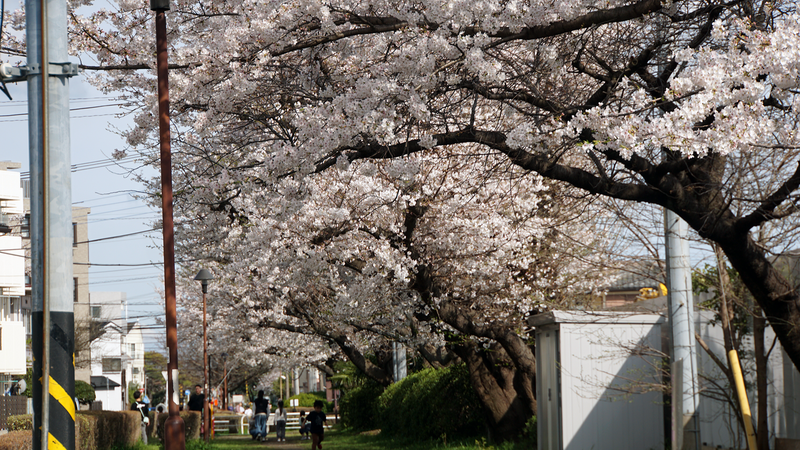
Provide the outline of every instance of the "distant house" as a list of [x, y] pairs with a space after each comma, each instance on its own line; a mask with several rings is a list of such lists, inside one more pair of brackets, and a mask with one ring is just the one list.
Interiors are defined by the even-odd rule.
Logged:
[[668, 293], [664, 284], [666, 277], [662, 263], [649, 262], [629, 263], [624, 270], [619, 270], [614, 282], [610, 284], [602, 295], [594, 301], [593, 308], [602, 310], [618, 308], [645, 300], [663, 297]]
[[20, 168], [20, 164], [3, 161], [0, 165], [0, 251], [0, 303], [0, 386], [4, 392], [17, 380], [26, 373], [25, 335], [25, 317], [22, 313], [23, 299], [25, 292], [25, 260], [22, 245], [22, 234], [25, 230], [21, 222], [23, 210], [23, 195], [20, 183], [20, 174], [7, 169]]
[[91, 384], [95, 389], [97, 401], [101, 401], [104, 410], [127, 410], [129, 395], [128, 388], [132, 383], [144, 388], [145, 381], [144, 368], [144, 342], [142, 329], [138, 321], [130, 322], [126, 321], [127, 299], [123, 292], [92, 292], [90, 308], [92, 318], [91, 365]]

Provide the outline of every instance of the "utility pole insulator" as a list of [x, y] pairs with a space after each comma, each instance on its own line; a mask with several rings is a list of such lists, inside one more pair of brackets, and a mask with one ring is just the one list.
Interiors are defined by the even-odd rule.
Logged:
[[[34, 63], [24, 66], [13, 66], [7, 63], [4, 63], [0, 65], [0, 80], [4, 82], [11, 83], [27, 81], [29, 77], [41, 74], [41, 65]], [[50, 62], [48, 69], [48, 76], [53, 77], [70, 77], [77, 76], [79, 72], [77, 63], [68, 62]]]

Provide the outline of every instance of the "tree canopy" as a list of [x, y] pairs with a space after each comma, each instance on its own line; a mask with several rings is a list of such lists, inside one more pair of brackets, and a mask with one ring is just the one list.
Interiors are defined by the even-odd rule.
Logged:
[[[610, 235], [599, 227], [597, 196], [673, 209], [702, 237], [718, 244], [761, 307], [795, 366], [800, 366], [800, 295], [773, 266], [773, 257], [792, 245], [769, 237], [796, 236], [797, 190], [800, 185], [798, 110], [800, 28], [795, 1], [472, 1], [202, 1], [175, 2], [169, 12], [170, 78], [179, 252], [188, 260], [205, 260], [224, 281], [216, 285], [222, 334], [251, 344], [252, 359], [265, 354], [320, 363], [340, 352], [377, 380], [390, 381], [382, 352], [397, 339], [417, 348], [433, 364], [449, 360], [449, 348], [468, 364], [473, 384], [506, 392], [482, 399], [498, 425], [512, 408], [523, 417], [535, 408], [533, 356], [523, 331], [523, 318], [537, 308], [563, 303], [602, 284], [603, 272], [594, 270]], [[99, 88], [121, 92], [133, 109], [137, 125], [125, 132], [130, 147], [119, 154], [138, 152], [146, 163], [155, 163], [158, 133], [152, 12], [141, 2], [116, 1], [116, 8], [72, 14], [71, 43]], [[159, 180], [145, 180], [155, 193]]]

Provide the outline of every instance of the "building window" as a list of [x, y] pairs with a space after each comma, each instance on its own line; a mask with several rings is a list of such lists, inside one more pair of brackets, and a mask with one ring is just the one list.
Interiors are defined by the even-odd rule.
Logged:
[[73, 247], [77, 247], [78, 242], [77, 231], [77, 223], [73, 222], [72, 224], [73, 236]]
[[73, 300], [74, 302], [78, 302], [78, 278], [76, 277], [74, 278], [73, 279]]
[[121, 358], [103, 358], [102, 363], [104, 373], [113, 372], [121, 372]]
[[30, 238], [30, 214], [25, 214], [22, 220], [20, 229], [20, 233], [21, 237], [26, 238]]
[[100, 319], [101, 317], [101, 306], [91, 306], [91, 318], [94, 319]]

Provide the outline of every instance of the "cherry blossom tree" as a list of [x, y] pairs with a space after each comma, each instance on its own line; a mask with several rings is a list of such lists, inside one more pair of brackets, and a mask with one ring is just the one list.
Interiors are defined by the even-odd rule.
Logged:
[[[763, 309], [792, 360], [800, 365], [800, 304], [796, 290], [771, 266], [770, 250], [755, 245], [750, 233], [771, 222], [794, 220], [794, 194], [798, 185], [796, 108], [798, 25], [795, 2], [761, 3], [668, 2], [648, 0], [636, 2], [422, 2], [384, 2], [176, 3], [171, 34], [175, 120], [182, 146], [209, 150], [208, 159], [231, 157], [246, 149], [233, 170], [271, 186], [286, 177], [300, 177], [362, 159], [381, 160], [470, 142], [526, 170], [597, 195], [664, 206], [675, 211], [703, 237], [718, 243]], [[151, 71], [134, 74], [117, 70], [152, 66], [152, 37], [143, 31], [150, 14], [138, 4], [120, 3], [120, 9], [76, 18], [76, 49], [97, 55], [98, 82], [110, 90], [122, 90], [142, 108], [128, 137], [131, 146], [151, 145], [156, 120]], [[770, 179], [754, 179], [735, 171], [737, 162], [751, 153], [775, 162], [777, 170]], [[216, 199], [218, 208], [229, 208], [238, 192], [231, 188], [229, 198]]]
[[[579, 273], [586, 254], [559, 247], [574, 239], [579, 249], [596, 238], [559, 222], [553, 205], [581, 211], [567, 200], [576, 193], [661, 206], [675, 211], [702, 237], [718, 244], [755, 298], [796, 366], [800, 366], [800, 295], [771, 264], [771, 256], [786, 247], [756, 245], [752, 235], [794, 224], [800, 173], [797, 130], [800, 23], [794, 1], [503, 1], [235, 1], [221, 2], [177, 1], [169, 12], [172, 116], [183, 256], [209, 258], [227, 269], [230, 306], [253, 324], [303, 336], [313, 328], [309, 352], [330, 356], [330, 342], [376, 378], [384, 371], [364, 358], [363, 350], [390, 340], [440, 344], [456, 334], [469, 349], [486, 345], [506, 353], [460, 351], [477, 383], [485, 379], [516, 388], [493, 413], [521, 404], [521, 416], [534, 405], [528, 348], [511, 326], [532, 306], [571, 284], [557, 277]], [[99, 87], [120, 93], [135, 108], [136, 126], [125, 133], [131, 148], [152, 159], [157, 137], [152, 14], [142, 2], [117, 1], [116, 8], [72, 15], [73, 48]], [[482, 371], [496, 366], [487, 354], [523, 362], [512, 375]], [[569, 269], [552, 275], [544, 268], [565, 263]], [[273, 337], [255, 333], [265, 347]], [[551, 257], [534, 264], [553, 245]], [[541, 215], [523, 216], [534, 206]], [[19, 27], [21, 13], [9, 21]]]
[[[535, 412], [535, 359], [524, 332], [524, 320], [532, 310], [579, 299], [605, 281], [597, 268], [603, 243], [585, 218], [592, 208], [584, 199], [573, 199], [543, 180], [491, 155], [474, 155], [469, 148], [458, 148], [432, 156], [414, 155], [395, 161], [357, 163], [301, 178], [287, 177], [268, 188], [250, 177], [232, 179], [227, 168], [220, 170], [200, 159], [191, 173], [217, 173], [213, 176], [195, 176], [186, 196], [179, 229], [179, 253], [187, 260], [208, 260], [217, 275], [210, 296], [222, 300], [215, 308], [214, 335], [230, 337], [251, 349], [251, 364], [269, 355], [278, 366], [288, 367], [311, 363], [323, 367], [330, 359], [342, 354], [373, 379], [387, 385], [392, 381], [390, 344], [397, 341], [418, 352], [434, 366], [459, 357], [468, 364], [476, 389], [490, 413], [492, 426], [509, 436]], [[237, 194], [225, 208], [217, 208], [221, 194], [235, 187]], [[188, 312], [196, 324], [199, 311]]]

